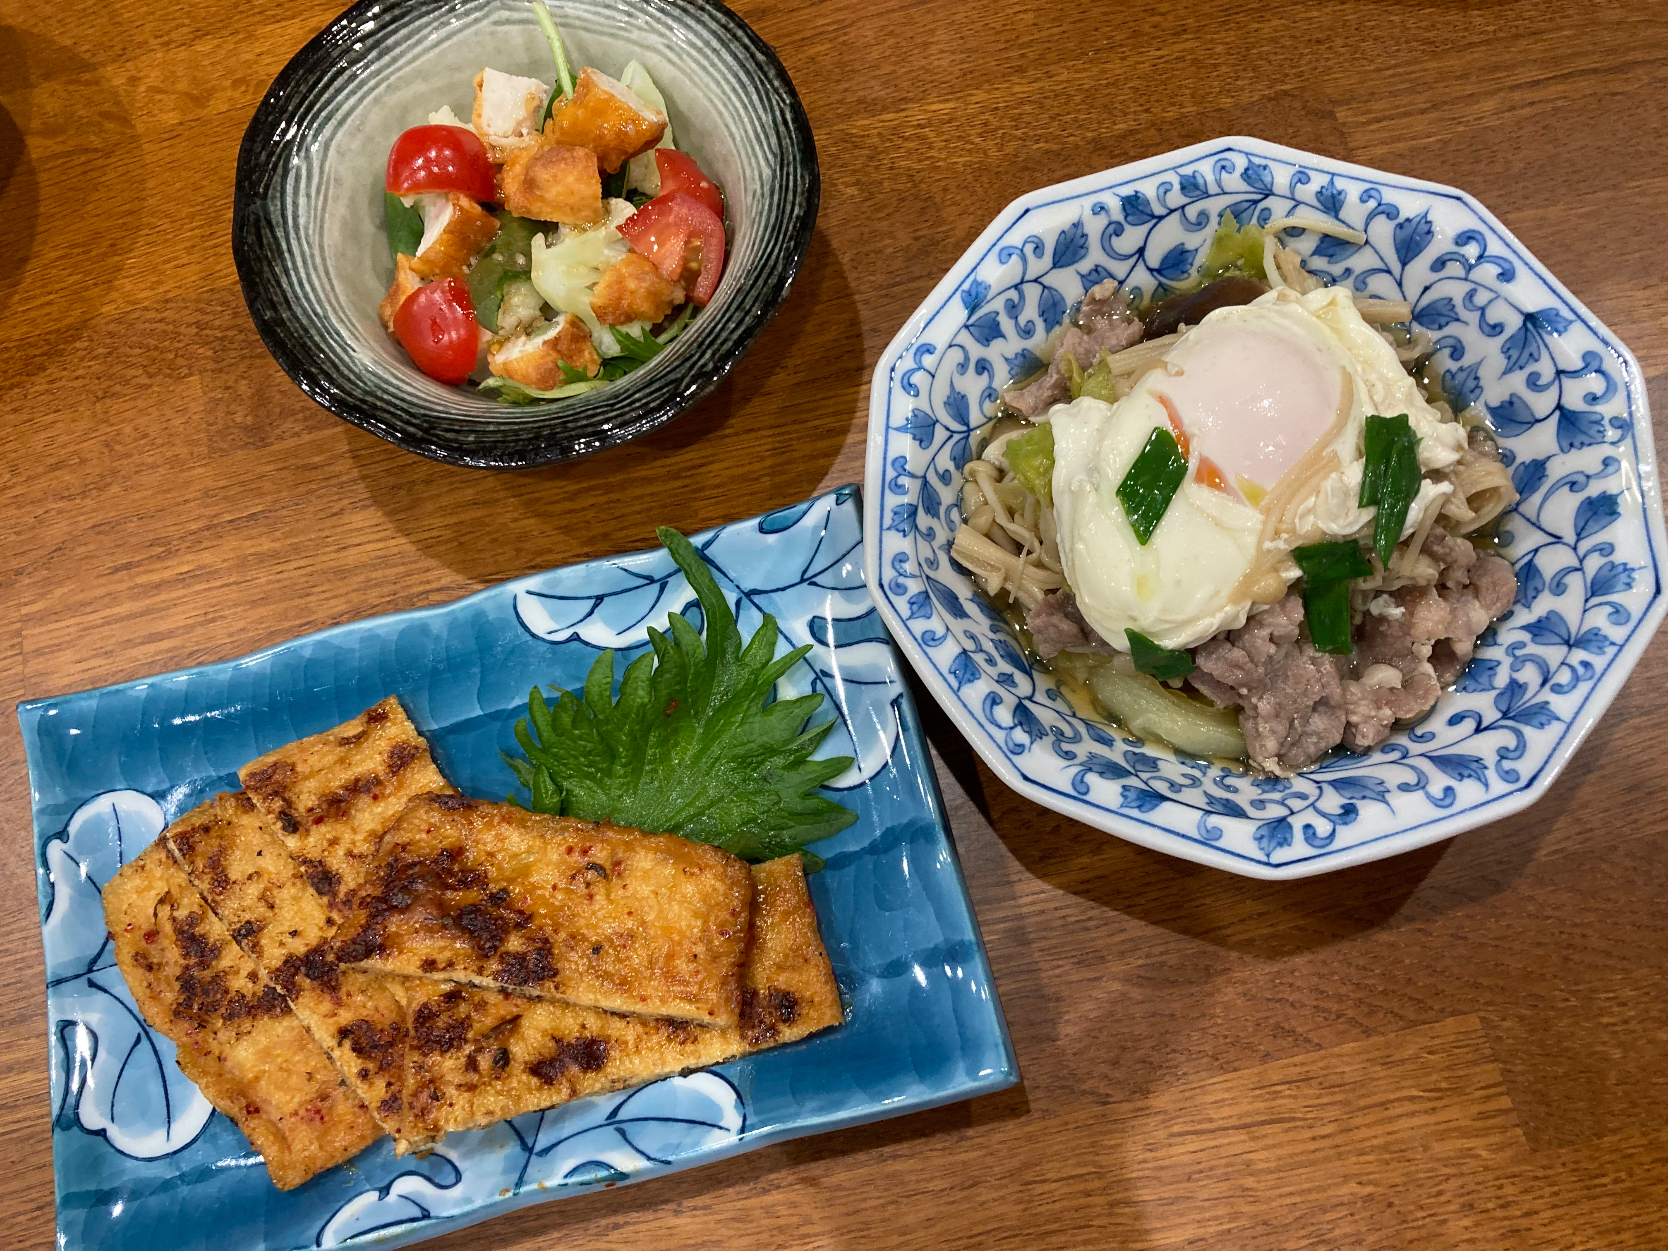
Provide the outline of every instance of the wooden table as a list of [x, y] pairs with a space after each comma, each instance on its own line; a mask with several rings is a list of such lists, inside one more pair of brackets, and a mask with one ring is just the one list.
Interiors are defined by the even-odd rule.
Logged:
[[[309, 403], [267, 357], [244, 312], [228, 245], [235, 149], [259, 97], [288, 56], [333, 15], [338, 1], [62, 4], [0, 0], [0, 691], [7, 704], [232, 656], [341, 621], [447, 600], [530, 571], [649, 545], [656, 522], [693, 531], [861, 477], [870, 370], [898, 325], [1001, 206], [1024, 190], [1221, 134], [1246, 133], [1470, 189], [1637, 352], [1661, 421], [1667, 421], [1668, 4], [1148, 4], [752, 0], [740, 8], [794, 74], [819, 140], [825, 197], [807, 265], [780, 315], [717, 394], [655, 436], [580, 463], [509, 476], [445, 467], [396, 450]], [[1636, 1250], [1668, 1245], [1668, 773], [1659, 762], [1668, 727], [1668, 652], [1658, 643], [1550, 795], [1526, 814], [1389, 862], [1289, 885], [1259, 884], [1138, 849], [1031, 805], [1003, 788], [923, 699], [952, 822], [1025, 1078], [1022, 1087], [968, 1103], [759, 1151], [674, 1177], [534, 1208], [431, 1244], [446, 1248], [879, 1247]], [[5, 962], [0, 968], [0, 1242], [46, 1248], [54, 1238], [46, 1032], [26, 775], [17, 727], [0, 727]]]

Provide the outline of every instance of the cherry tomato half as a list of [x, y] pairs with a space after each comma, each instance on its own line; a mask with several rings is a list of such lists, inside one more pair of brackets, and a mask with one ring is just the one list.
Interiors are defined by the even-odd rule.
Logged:
[[655, 159], [660, 178], [659, 195], [686, 194], [695, 199], [721, 219], [723, 215], [723, 201], [718, 187], [704, 175], [695, 161], [685, 153], [673, 149], [665, 148], [655, 150]]
[[481, 141], [473, 132], [456, 126], [437, 124], [409, 128], [397, 138], [390, 151], [386, 175], [386, 190], [401, 195], [429, 192], [459, 191], [478, 201], [496, 201], [498, 197], [493, 166]]
[[439, 381], [451, 385], [462, 384], [476, 367], [479, 341], [478, 327], [467, 285], [462, 279], [451, 278], [427, 284], [410, 295], [400, 305], [393, 318], [395, 335], [419, 369]]
[[692, 303], [704, 307], [715, 292], [724, 265], [725, 239], [722, 221], [707, 206], [685, 193], [670, 193], [656, 197], [617, 227], [635, 251], [649, 258], [671, 282], [684, 281]]

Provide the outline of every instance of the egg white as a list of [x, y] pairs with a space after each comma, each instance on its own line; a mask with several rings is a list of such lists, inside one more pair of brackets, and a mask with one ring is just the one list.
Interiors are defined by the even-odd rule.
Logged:
[[[1251, 304], [1216, 310], [1174, 344], [1160, 367], [1140, 376], [1130, 394], [1113, 404], [1086, 397], [1051, 410], [1055, 444], [1053, 495], [1063, 573], [1086, 620], [1114, 647], [1127, 648], [1125, 629], [1134, 629], [1168, 648], [1186, 648], [1243, 624], [1253, 604], [1240, 584], [1257, 557], [1265, 516], [1253, 502], [1277, 483], [1261, 481], [1230, 493], [1195, 480], [1201, 457], [1257, 464], [1290, 464], [1323, 438], [1339, 465], [1295, 511], [1290, 529], [1268, 541], [1281, 554], [1302, 543], [1369, 535], [1377, 510], [1358, 506], [1366, 415], [1406, 413], [1417, 436], [1420, 466], [1426, 471], [1452, 465], [1465, 447], [1465, 430], [1432, 409], [1382, 336], [1363, 320], [1347, 290], [1326, 287], [1305, 295], [1280, 287]], [[1116, 495], [1117, 487], [1154, 429], [1172, 429], [1164, 398], [1171, 393], [1191, 443], [1189, 473], [1146, 545], [1139, 544]], [[1408, 513], [1404, 538], [1453, 488], [1427, 479]], [[1258, 438], [1223, 424], [1221, 414], [1239, 412], [1259, 424]], [[1241, 361], [1237, 376], [1200, 376], [1202, 364]], [[1289, 555], [1276, 566], [1288, 585], [1300, 575]], [[1340, 397], [1347, 386], [1348, 404], [1339, 422]], [[1234, 481], [1233, 464], [1220, 465]]]

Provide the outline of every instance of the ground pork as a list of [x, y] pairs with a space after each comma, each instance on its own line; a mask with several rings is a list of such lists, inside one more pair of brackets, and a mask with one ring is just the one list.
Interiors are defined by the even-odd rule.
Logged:
[[1034, 648], [1043, 659], [1051, 659], [1064, 650], [1110, 654], [1115, 650], [1102, 640], [1082, 615], [1070, 591], [1061, 591], [1046, 596], [1027, 615], [1026, 626], [1031, 634]]
[[1302, 633], [1302, 599], [1292, 594], [1253, 615], [1242, 628], [1201, 645], [1194, 653], [1196, 668], [1189, 682], [1220, 707], [1238, 707], [1250, 759], [1258, 767], [1283, 775], [1298, 772], [1340, 744], [1363, 752], [1386, 740], [1396, 724], [1425, 714], [1469, 663], [1478, 636], [1511, 604], [1517, 589], [1512, 565], [1496, 555], [1478, 553], [1470, 542], [1434, 528], [1421, 549], [1440, 566], [1435, 586], [1408, 587], [1373, 598], [1358, 616], [1353, 656], [1337, 657], [1319, 653]]
[[1143, 333], [1142, 323], [1136, 318], [1115, 281], [1107, 280], [1086, 292], [1078, 317], [1078, 324], [1069, 326], [1063, 334], [1049, 367], [1024, 387], [1008, 391], [1004, 397], [1008, 405], [1029, 419], [1037, 419], [1056, 404], [1070, 401], [1070, 384], [1065, 358], [1072, 357], [1083, 371], [1090, 369], [1102, 351], [1118, 352], [1140, 341]]

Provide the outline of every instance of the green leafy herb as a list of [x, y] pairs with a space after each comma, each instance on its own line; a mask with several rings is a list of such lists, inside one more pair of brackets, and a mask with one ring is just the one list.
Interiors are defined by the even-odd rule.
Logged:
[[1173, 650], [1162, 647], [1147, 636], [1135, 630], [1126, 628], [1126, 636], [1130, 646], [1130, 654], [1137, 670], [1151, 675], [1163, 681], [1185, 677], [1192, 672], [1195, 666], [1192, 656], [1184, 650]]
[[487, 249], [473, 264], [466, 277], [477, 318], [489, 332], [497, 332], [497, 314], [502, 302], [503, 287], [506, 281], [530, 276], [533, 236], [543, 229], [539, 224], [510, 213], [505, 209], [495, 214], [500, 224], [498, 233]]
[[1406, 414], [1389, 417], [1374, 414], [1367, 416], [1364, 439], [1364, 463], [1359, 502], [1360, 507], [1376, 506], [1377, 514], [1374, 525], [1373, 545], [1382, 562], [1388, 562], [1405, 526], [1408, 511], [1421, 486], [1422, 474], [1417, 455], [1418, 436], [1413, 432]]
[[1045, 506], [1052, 507], [1052, 478], [1055, 460], [1054, 436], [1051, 423], [1045, 422], [1026, 432], [1011, 439], [1003, 448], [1003, 453], [1018, 480], [1023, 487], [1041, 500]]
[[680, 613], [670, 616], [670, 636], [650, 628], [651, 650], [628, 665], [614, 698], [614, 651], [599, 655], [581, 692], [562, 691], [553, 707], [537, 687], [529, 695], [529, 714], [514, 729], [526, 759], [504, 755], [538, 811], [621, 824], [713, 843], [751, 861], [769, 860], [836, 833], [856, 819], [856, 813], [813, 792], [851, 765], [851, 757], [810, 758], [835, 723], [831, 720], [807, 729], [807, 720], [823, 701], [820, 694], [774, 700], [775, 683], [810, 650], [809, 644], [776, 657], [778, 628], [769, 614], [745, 648], [728, 601], [698, 551], [677, 531], [663, 527], [656, 532], [696, 592], [705, 620], [706, 641]]
[[1141, 545], [1146, 545], [1186, 476], [1188, 463], [1170, 430], [1154, 427], [1143, 448], [1118, 486], [1116, 494]]
[[1293, 549], [1292, 556], [1310, 584], [1328, 583], [1372, 576], [1374, 571], [1372, 565], [1362, 554], [1358, 543], [1351, 539], [1310, 545]]
[[645, 331], [635, 335], [614, 327], [613, 337], [621, 349], [620, 353], [604, 360], [600, 377], [606, 380], [616, 380], [636, 370], [659, 354], [688, 324], [694, 312], [693, 304], [685, 304], [677, 318], [658, 336]]
[[1306, 582], [1303, 597], [1306, 618], [1313, 644], [1318, 651], [1346, 656], [1353, 651], [1349, 585], [1346, 580], [1320, 583]]
[[[587, 393], [606, 385], [606, 379], [585, 377], [581, 374], [580, 379], [566, 382], [562, 387], [546, 390], [532, 388], [508, 378], [496, 375], [489, 376], [479, 383], [479, 390], [512, 404], [530, 404], [546, 400], [563, 399]], [[569, 373], [564, 365], [564, 378]]]
[[550, 45], [557, 72], [557, 80], [541, 117], [541, 123], [549, 118], [556, 104], [561, 98], [572, 95], [574, 88], [574, 78], [569, 65], [561, 36], [543, 0], [531, 0], [531, 7]]
[[635, 208], [640, 209], [654, 198], [640, 189], [634, 188], [627, 192], [625, 198], [629, 200]]
[[416, 257], [424, 232], [422, 214], [413, 206], [407, 206], [398, 194], [385, 191], [385, 209], [388, 239], [392, 255], [396, 258], [402, 254]]

